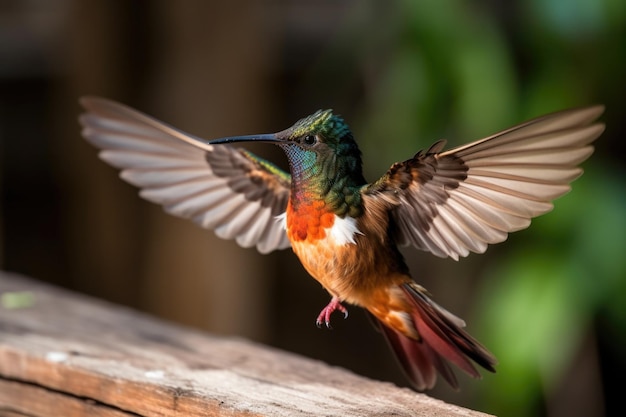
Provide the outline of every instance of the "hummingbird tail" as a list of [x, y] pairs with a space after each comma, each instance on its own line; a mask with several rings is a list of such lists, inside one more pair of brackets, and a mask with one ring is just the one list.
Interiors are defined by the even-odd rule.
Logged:
[[453, 363], [475, 379], [481, 377], [471, 361], [494, 373], [494, 366], [497, 362], [494, 356], [483, 346], [463, 329], [465, 323], [460, 319], [438, 305], [427, 296], [422, 288], [412, 283], [408, 283], [400, 286], [409, 302], [412, 310], [410, 314], [413, 326], [418, 338], [412, 338], [399, 331], [385, 325], [378, 319], [374, 318], [395, 354], [408, 378], [416, 389], [420, 390], [431, 389], [435, 384], [438, 371], [453, 388], [458, 389], [458, 383], [455, 375], [448, 363]]

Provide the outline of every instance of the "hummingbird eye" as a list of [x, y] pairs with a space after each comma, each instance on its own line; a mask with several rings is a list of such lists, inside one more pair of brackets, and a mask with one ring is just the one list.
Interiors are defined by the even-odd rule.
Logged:
[[303, 143], [307, 145], [312, 145], [316, 143], [317, 141], [317, 137], [314, 135], [305, 135], [303, 139]]

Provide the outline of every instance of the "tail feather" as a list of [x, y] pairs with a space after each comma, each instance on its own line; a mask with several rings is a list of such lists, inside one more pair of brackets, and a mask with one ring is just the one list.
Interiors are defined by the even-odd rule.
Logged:
[[420, 391], [431, 388], [436, 384], [437, 370], [452, 387], [457, 388], [458, 384], [456, 377], [449, 365], [442, 358], [430, 345], [418, 342], [386, 326], [378, 321], [379, 328], [383, 334], [396, 355], [399, 362], [408, 379], [415, 388]]
[[411, 319], [420, 339], [413, 339], [398, 331], [386, 326], [377, 319], [380, 329], [385, 336], [410, 381], [416, 389], [421, 390], [433, 388], [438, 371], [453, 388], [458, 388], [458, 381], [448, 362], [453, 363], [474, 378], [480, 378], [480, 374], [473, 365], [472, 361], [489, 371], [495, 372], [494, 366], [497, 362], [494, 356], [476, 340], [463, 330], [464, 322], [438, 305], [429, 298], [420, 287], [412, 284], [405, 284], [400, 287], [406, 296], [412, 308]]

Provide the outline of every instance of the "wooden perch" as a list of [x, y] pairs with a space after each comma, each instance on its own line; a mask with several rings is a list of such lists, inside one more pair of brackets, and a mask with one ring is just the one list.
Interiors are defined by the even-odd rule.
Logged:
[[144, 416], [405, 416], [480, 416], [484, 414], [454, 406], [388, 383], [376, 382], [323, 363], [239, 339], [218, 337], [163, 322], [132, 310], [49, 286], [12, 274], [0, 273], [0, 416], [58, 417], [87, 416], [113, 417]]

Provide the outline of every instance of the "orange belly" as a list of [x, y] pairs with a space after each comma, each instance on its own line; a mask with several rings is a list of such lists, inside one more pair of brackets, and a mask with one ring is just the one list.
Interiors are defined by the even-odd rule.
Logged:
[[410, 309], [403, 294], [399, 292], [398, 284], [407, 282], [411, 279], [406, 275], [389, 269], [383, 261], [378, 264], [369, 263], [368, 259], [374, 259], [354, 244], [341, 246], [332, 244], [328, 239], [310, 243], [305, 241], [299, 242], [292, 242], [293, 249], [310, 275], [320, 282], [329, 293], [343, 301], [366, 308], [380, 320], [388, 326], [395, 329], [412, 338], [417, 337], [407, 314]]
[[353, 276], [353, 272], [356, 268], [355, 261], [357, 248], [352, 245], [354, 247], [339, 246], [329, 241], [330, 239], [324, 238], [314, 242], [304, 241], [292, 241], [292, 248], [304, 267], [310, 275], [322, 284], [327, 291], [345, 301], [351, 292], [351, 287], [350, 283], [354, 281]]
[[356, 220], [348, 217], [342, 219], [328, 210], [323, 200], [317, 200], [305, 205], [299, 205], [296, 212], [290, 203], [287, 208], [285, 226], [294, 251], [309, 274], [317, 280], [333, 295], [343, 299], [348, 290], [348, 283], [352, 281], [357, 260], [357, 253], [359, 249], [356, 244], [356, 238], [359, 233]]
[[347, 216], [343, 218], [327, 211], [323, 201], [316, 201], [304, 207], [299, 206], [297, 213], [289, 203], [286, 214], [285, 226], [294, 251], [309, 274], [319, 282], [332, 295], [343, 301], [367, 308], [373, 304], [387, 301], [389, 285], [410, 281], [407, 274], [397, 267], [402, 264], [398, 259], [399, 254], [394, 251], [395, 246], [380, 236], [379, 229], [368, 227], [368, 223]]

